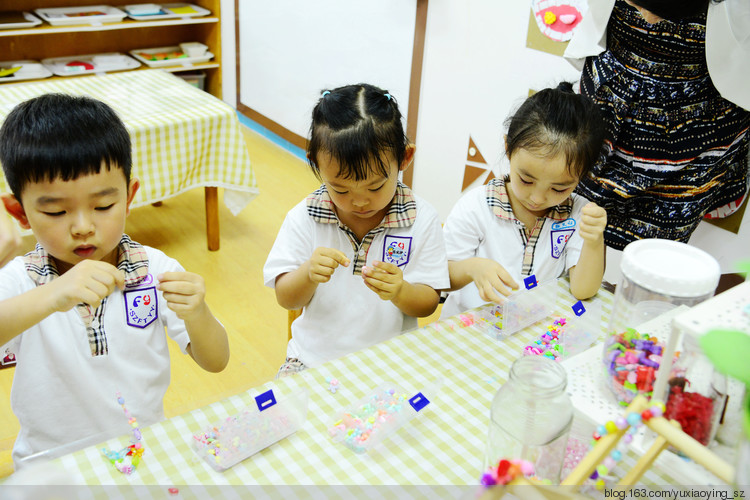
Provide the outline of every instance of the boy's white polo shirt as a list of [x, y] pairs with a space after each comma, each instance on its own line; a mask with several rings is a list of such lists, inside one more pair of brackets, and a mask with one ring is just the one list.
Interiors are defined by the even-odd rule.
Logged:
[[292, 336], [287, 349], [287, 357], [300, 359], [306, 366], [314, 366], [391, 338], [400, 333], [417, 327], [417, 319], [403, 314], [392, 302], [380, 299], [378, 295], [365, 286], [360, 269], [365, 265], [372, 266], [373, 261], [390, 261], [401, 267], [404, 279], [410, 283], [427, 285], [437, 290], [449, 286], [447, 262], [440, 221], [436, 212], [428, 203], [412, 194], [406, 186], [399, 184], [395, 198], [383, 223], [371, 232], [358, 244], [338, 220], [324, 186], [294, 207], [285, 218], [264, 267], [264, 279], [267, 286], [274, 287], [276, 278], [281, 274], [295, 270], [312, 256], [314, 250], [319, 247], [335, 248], [346, 254], [351, 261], [348, 267], [339, 266], [327, 283], [319, 284], [310, 302], [292, 325]]
[[[509, 273], [519, 286], [523, 288], [523, 278], [533, 274], [539, 282], [560, 277], [570, 268], [577, 264], [583, 243], [578, 230], [582, 207], [589, 203], [586, 199], [574, 194], [562, 204], [549, 210], [546, 216], [538, 219], [527, 237], [524, 224], [514, 216], [503, 179], [495, 178], [486, 185], [475, 188], [460, 198], [450, 213], [444, 226], [444, 233], [448, 259], [453, 262], [473, 257], [487, 258], [496, 261]], [[472, 282], [460, 290], [450, 292], [441, 312], [441, 319], [484, 304], [476, 285]]]
[[[117, 288], [108, 296], [103, 318], [108, 347], [108, 355], [92, 356], [86, 328], [75, 308], [65, 312], [54, 313], [6, 344], [17, 357], [11, 396], [11, 407], [22, 425], [12, 453], [14, 461], [41, 451], [82, 440], [70, 450], [130, 432], [131, 428], [121, 406], [117, 402], [116, 392], [120, 392], [131, 415], [144, 427], [164, 419], [163, 398], [170, 381], [170, 359], [164, 328], [184, 353], [189, 339], [184, 323], [167, 306], [160, 293], [154, 289], [156, 276], [163, 272], [184, 270], [179, 263], [158, 250], [144, 246], [149, 260], [148, 275], [142, 283], [124, 290]], [[27, 273], [21, 256], [16, 258], [0, 270], [0, 301], [31, 290], [36, 286]], [[134, 301], [137, 294], [141, 299], [152, 293], [157, 297], [157, 319], [144, 328], [128, 325], [125, 300]]]

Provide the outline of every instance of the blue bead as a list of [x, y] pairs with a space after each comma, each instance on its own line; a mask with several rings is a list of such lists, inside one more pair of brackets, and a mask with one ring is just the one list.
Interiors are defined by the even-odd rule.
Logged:
[[607, 431], [604, 425], [601, 425], [597, 426], [597, 433], [601, 436], [603, 436], [607, 434]]

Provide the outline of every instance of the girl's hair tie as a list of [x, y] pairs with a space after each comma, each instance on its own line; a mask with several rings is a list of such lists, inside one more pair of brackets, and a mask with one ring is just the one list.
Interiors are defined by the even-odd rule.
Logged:
[[327, 95], [331, 93], [329, 90], [327, 90], [322, 93], [322, 98], [326, 97]]
[[384, 96], [389, 100], [387, 101], [391, 101], [392, 97], [389, 93], [385, 93]]

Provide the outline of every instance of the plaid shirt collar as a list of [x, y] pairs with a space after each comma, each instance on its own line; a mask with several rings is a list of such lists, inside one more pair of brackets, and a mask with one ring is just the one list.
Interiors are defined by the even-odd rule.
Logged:
[[[495, 216], [502, 219], [519, 222], [515, 216], [512, 209], [509, 196], [507, 192], [506, 185], [508, 177], [503, 178], [493, 178], [486, 186], [486, 199]], [[557, 221], [561, 221], [569, 218], [572, 212], [573, 204], [572, 197], [568, 197], [565, 201], [558, 205], [549, 209], [544, 217]]]
[[[393, 200], [382, 222], [373, 231], [379, 228], [388, 228], [407, 227], [413, 225], [416, 215], [416, 203], [410, 188], [398, 181], [396, 191]], [[345, 228], [336, 215], [335, 209], [325, 185], [321, 187], [309, 195], [306, 200], [308, 215], [320, 223], [337, 223], [340, 227]]]
[[[116, 267], [125, 273], [125, 286], [134, 286], [141, 282], [148, 274], [148, 260], [146, 252], [142, 245], [131, 240], [128, 235], [123, 234], [118, 247], [118, 263]], [[105, 298], [96, 309], [87, 304], [81, 303], [76, 306], [76, 310], [86, 326], [92, 356], [106, 355], [108, 351], [106, 336], [102, 321], [107, 298]], [[37, 286], [48, 283], [59, 276], [55, 263], [43, 247], [38, 242], [34, 250], [24, 255], [23, 260], [27, 274]]]

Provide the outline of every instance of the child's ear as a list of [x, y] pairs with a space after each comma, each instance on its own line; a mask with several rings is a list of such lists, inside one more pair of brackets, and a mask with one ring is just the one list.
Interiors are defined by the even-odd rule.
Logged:
[[15, 196], [9, 193], [6, 193], [1, 196], [4, 207], [9, 214], [18, 221], [20, 226], [24, 229], [31, 229], [24, 209], [21, 203], [17, 200]]
[[404, 158], [399, 167], [399, 171], [403, 171], [410, 166], [414, 159], [415, 151], [416, 149], [414, 144], [408, 144], [405, 149]]
[[130, 211], [130, 206], [140, 186], [139, 180], [136, 178], [132, 178], [128, 187], [127, 203], [126, 207], [126, 215], [129, 215]]

